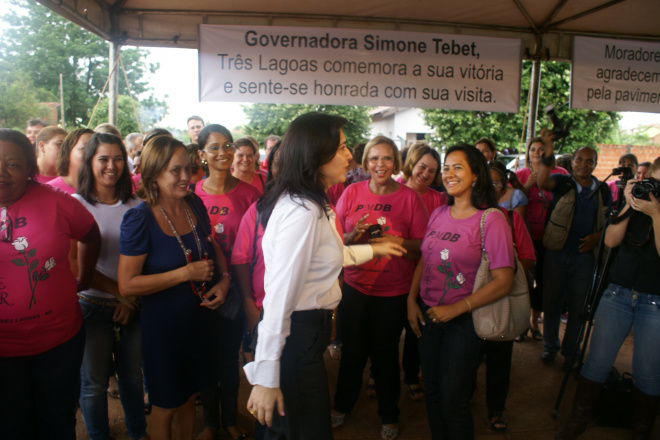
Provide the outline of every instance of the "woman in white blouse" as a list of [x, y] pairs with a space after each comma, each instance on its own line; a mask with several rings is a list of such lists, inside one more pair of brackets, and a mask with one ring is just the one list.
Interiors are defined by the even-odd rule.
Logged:
[[405, 251], [401, 246], [390, 243], [343, 247], [342, 231], [337, 231], [334, 212], [329, 205], [326, 194], [327, 189], [345, 180], [351, 155], [341, 128], [347, 122], [343, 118], [315, 112], [297, 117], [287, 129], [280, 148], [279, 177], [259, 201], [257, 207], [265, 232], [262, 245], [266, 269], [263, 319], [258, 327], [258, 341], [254, 361], [245, 366], [246, 377], [254, 387], [247, 404], [248, 410], [276, 436], [281, 435], [287, 438], [331, 439], [330, 406], [327, 376], [323, 360], [323, 353], [330, 339], [332, 312], [342, 298], [338, 278], [342, 266], [361, 264], [375, 257], [401, 256]]

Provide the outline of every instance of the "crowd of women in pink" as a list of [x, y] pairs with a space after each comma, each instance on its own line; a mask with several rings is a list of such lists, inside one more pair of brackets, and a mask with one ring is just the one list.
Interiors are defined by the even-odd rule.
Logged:
[[[0, 130], [0, 439], [74, 439], [78, 403], [90, 439], [110, 439], [106, 389], [116, 375], [130, 439], [215, 439], [223, 429], [232, 439], [333, 438], [332, 429], [361, 422], [350, 417], [361, 391], [364, 368], [371, 365], [366, 391], [378, 400], [379, 438], [393, 440], [406, 428], [398, 407], [402, 389], [400, 367], [404, 370], [403, 390], [414, 400], [424, 399], [432, 439], [475, 438], [470, 404], [480, 363], [486, 356], [488, 421], [495, 432], [507, 431], [506, 406], [514, 341], [490, 342], [476, 336], [472, 312], [509, 294], [518, 258], [527, 274], [532, 306], [529, 328], [515, 340], [543, 340], [539, 324], [543, 303], [543, 232], [552, 194], [536, 184], [545, 149], [553, 146], [548, 135], [529, 140], [524, 168], [514, 172], [497, 162], [495, 144], [486, 138], [448, 148], [443, 161], [436, 150], [423, 141], [401, 151], [395, 141], [380, 135], [352, 150], [347, 144], [343, 118], [314, 112], [297, 117], [268, 154], [266, 171], [259, 168], [258, 146], [249, 137], [237, 139], [221, 124], [202, 127], [195, 144], [187, 146], [160, 128], [146, 133], [142, 150], [131, 158], [120, 136], [83, 129], [44, 128], [33, 144], [17, 130]], [[255, 427], [239, 424], [239, 353], [243, 353], [245, 377], [253, 387], [247, 405]], [[330, 390], [323, 355], [327, 347], [340, 366], [335, 390]], [[484, 286], [474, 288], [483, 251], [488, 256], [491, 279]], [[203, 404], [204, 428], [195, 433], [195, 401]], [[552, 163], [550, 173], [568, 173]], [[405, 334], [403, 354], [398, 348]]]

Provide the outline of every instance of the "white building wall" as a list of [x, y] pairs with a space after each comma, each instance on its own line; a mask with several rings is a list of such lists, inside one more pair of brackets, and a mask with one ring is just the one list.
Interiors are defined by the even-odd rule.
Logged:
[[432, 133], [432, 129], [425, 124], [423, 118], [421, 110], [416, 108], [401, 108], [393, 109], [393, 108], [388, 111], [386, 116], [382, 118], [381, 114], [375, 115], [370, 126], [370, 138], [379, 135], [384, 135], [394, 140], [400, 148], [416, 141], [417, 133]]

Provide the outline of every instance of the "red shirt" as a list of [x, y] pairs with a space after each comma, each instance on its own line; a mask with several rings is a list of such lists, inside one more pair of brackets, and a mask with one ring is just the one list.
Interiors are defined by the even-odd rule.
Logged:
[[[422, 239], [427, 226], [428, 216], [421, 197], [413, 190], [401, 184], [395, 192], [385, 195], [373, 195], [368, 187], [369, 181], [363, 181], [348, 186], [339, 200], [336, 209], [337, 215], [341, 221], [344, 231], [351, 232], [361, 217], [369, 213], [366, 222], [371, 224], [380, 223], [384, 233], [410, 239]], [[377, 296], [395, 296], [407, 293], [409, 290], [416, 262], [399, 256], [389, 260], [385, 258], [376, 258], [362, 265], [344, 268], [345, 282], [365, 294]], [[357, 243], [367, 243], [368, 237], [364, 234]]]
[[80, 239], [87, 235], [94, 223], [94, 218], [79, 201], [58, 189], [37, 183], [29, 183], [23, 197], [8, 207], [8, 214], [12, 221], [12, 243], [0, 242], [0, 357], [30, 356], [44, 352], [66, 342], [80, 330], [82, 323], [82, 316], [77, 296], [76, 281], [70, 269], [68, 257], [71, 239]]

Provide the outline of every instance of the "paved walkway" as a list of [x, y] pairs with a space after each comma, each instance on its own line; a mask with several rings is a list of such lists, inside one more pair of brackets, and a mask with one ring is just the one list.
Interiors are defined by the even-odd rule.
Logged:
[[[575, 379], [571, 378], [556, 421], [550, 416], [564, 375], [561, 369], [561, 355], [549, 367], [540, 361], [542, 342], [529, 339], [514, 345], [511, 385], [506, 414], [509, 420], [509, 429], [505, 434], [495, 433], [490, 429], [485, 402], [485, 368], [480, 368], [477, 387], [472, 405], [477, 440], [497, 439], [520, 440], [551, 440], [559, 425], [565, 420], [569, 412], [576, 384]], [[334, 430], [334, 439], [341, 440], [379, 439], [380, 422], [377, 416], [377, 402], [362, 393], [354, 411], [346, 420], [345, 425]], [[424, 403], [412, 401], [406, 391], [402, 388], [400, 427], [400, 440], [415, 440], [430, 439]], [[630, 438], [632, 432], [624, 429], [604, 428], [592, 424], [581, 438], [587, 440], [616, 440]], [[121, 407], [117, 399], [110, 399], [111, 430], [116, 440], [128, 439], [123, 423]], [[251, 430], [252, 419], [245, 408], [250, 387], [242, 374], [239, 401], [239, 424]], [[632, 339], [630, 335], [622, 348], [615, 365], [620, 372], [631, 371]], [[331, 393], [334, 389], [339, 362], [326, 355]], [[87, 439], [82, 417], [78, 414], [78, 440]], [[197, 433], [202, 429], [202, 407], [197, 408]], [[657, 420], [653, 438], [660, 438], [660, 424]], [[222, 432], [220, 440], [230, 440], [229, 434]]]

